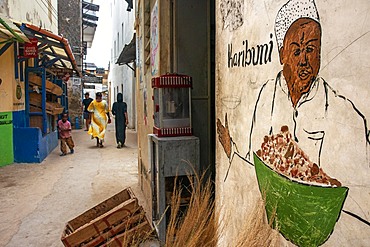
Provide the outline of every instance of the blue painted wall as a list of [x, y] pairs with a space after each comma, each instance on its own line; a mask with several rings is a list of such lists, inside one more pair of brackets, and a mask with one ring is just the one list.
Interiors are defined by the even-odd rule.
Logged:
[[14, 161], [20, 163], [39, 163], [43, 161], [47, 156], [50, 153], [58, 146], [58, 138], [57, 131], [50, 132], [50, 133], [42, 137], [41, 129], [34, 127], [29, 127], [25, 128], [21, 127], [22, 128], [14, 128], [13, 132], [14, 142]]
[[21, 111], [14, 111], [13, 114], [13, 124], [14, 128], [22, 127], [26, 127], [25, 114], [25, 110]]

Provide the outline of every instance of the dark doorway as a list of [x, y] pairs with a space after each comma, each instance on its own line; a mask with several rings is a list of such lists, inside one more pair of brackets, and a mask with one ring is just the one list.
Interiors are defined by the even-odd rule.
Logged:
[[192, 101], [192, 115], [193, 131], [194, 135], [200, 138], [200, 160], [201, 170], [206, 171], [214, 181], [215, 173], [215, 1], [183, 0], [173, 0], [172, 23], [172, 68], [173, 72], [192, 76], [193, 80]]

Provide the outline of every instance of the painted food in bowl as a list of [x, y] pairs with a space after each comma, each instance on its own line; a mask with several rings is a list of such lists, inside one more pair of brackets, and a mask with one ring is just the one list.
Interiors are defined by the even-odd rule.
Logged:
[[329, 237], [338, 219], [349, 189], [341, 185], [339, 181], [329, 176], [320, 168], [315, 164], [309, 161], [309, 159], [292, 139], [287, 127], [283, 126], [281, 133], [275, 136], [266, 136], [260, 150], [254, 154], [254, 161], [256, 173], [260, 191], [265, 200], [266, 211], [269, 219], [274, 218], [274, 228], [278, 229], [286, 239], [299, 246], [318, 246], [324, 243]]

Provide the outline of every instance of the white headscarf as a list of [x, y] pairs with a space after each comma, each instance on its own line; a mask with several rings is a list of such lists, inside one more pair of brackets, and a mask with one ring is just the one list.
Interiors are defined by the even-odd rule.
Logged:
[[275, 23], [275, 32], [279, 51], [283, 45], [284, 38], [290, 26], [297, 20], [301, 18], [309, 18], [314, 20], [319, 23], [320, 22], [319, 17], [316, 6], [314, 0], [289, 0], [286, 4], [282, 6], [277, 15]]

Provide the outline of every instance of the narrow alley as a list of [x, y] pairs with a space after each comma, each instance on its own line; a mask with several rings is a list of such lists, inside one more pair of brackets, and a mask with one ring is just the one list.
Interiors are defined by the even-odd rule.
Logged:
[[[370, 0], [133, 0], [0, 0], [0, 247], [298, 247], [302, 246], [333, 247], [370, 247]], [[75, 147], [74, 152], [61, 156], [59, 135], [71, 144], [69, 132], [71, 128]], [[117, 148], [115, 133], [119, 133], [123, 125], [127, 126], [125, 147]], [[105, 138], [104, 147], [99, 147], [82, 127], [92, 119], [90, 132], [99, 139]], [[101, 132], [107, 120], [111, 117], [104, 138]], [[71, 121], [57, 124], [62, 117]]]
[[138, 183], [137, 154], [137, 136], [135, 131], [127, 130], [126, 148], [116, 149], [114, 124], [109, 124], [104, 148], [95, 147], [95, 140], [91, 140], [84, 130], [73, 130], [72, 134], [76, 145], [74, 154], [69, 154], [63, 157], [59, 157], [60, 151], [58, 146], [41, 164], [21, 164], [17, 163], [0, 168], [0, 195], [2, 199], [0, 203], [0, 246], [15, 247], [26, 246], [30, 247], [51, 246], [63, 246], [60, 238], [66, 222], [129, 186], [132, 188], [140, 203], [144, 208], [146, 207]]

